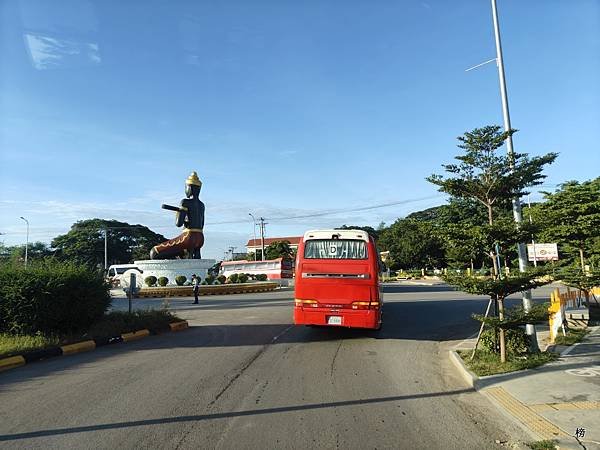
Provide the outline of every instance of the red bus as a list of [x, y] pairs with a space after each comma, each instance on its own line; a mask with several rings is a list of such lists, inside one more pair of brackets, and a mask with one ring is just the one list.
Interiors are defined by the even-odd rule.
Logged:
[[381, 328], [383, 296], [380, 291], [379, 278], [379, 254], [376, 249], [374, 240], [367, 232], [360, 230], [316, 230], [306, 232], [298, 247], [295, 287], [294, 324], [299, 325], [320, 325], [376, 329]]

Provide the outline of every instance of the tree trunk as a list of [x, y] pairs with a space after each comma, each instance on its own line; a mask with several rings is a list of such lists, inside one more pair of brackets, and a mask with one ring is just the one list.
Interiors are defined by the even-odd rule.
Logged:
[[487, 206], [488, 210], [488, 217], [489, 225], [493, 225], [493, 213], [492, 206], [488, 204]]
[[579, 250], [580, 256], [580, 260], [582, 272], [585, 272], [584, 252], [582, 247], [580, 247]]
[[[501, 327], [499, 331], [500, 349], [500, 353], [501, 363], [505, 363], [506, 361], [505, 335], [505, 330]], [[503, 321], [504, 315], [504, 307], [503, 303], [504, 299], [499, 297], [498, 301], [499, 309], [499, 319]]]
[[473, 258], [471, 258], [470, 261], [471, 272], [471, 276], [474, 276], [474, 265]]

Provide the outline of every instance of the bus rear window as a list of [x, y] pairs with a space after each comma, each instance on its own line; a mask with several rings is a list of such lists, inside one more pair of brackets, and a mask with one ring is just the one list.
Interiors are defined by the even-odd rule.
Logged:
[[309, 259], [367, 259], [367, 249], [366, 242], [361, 240], [323, 239], [325, 240], [309, 240], [305, 242], [304, 258]]

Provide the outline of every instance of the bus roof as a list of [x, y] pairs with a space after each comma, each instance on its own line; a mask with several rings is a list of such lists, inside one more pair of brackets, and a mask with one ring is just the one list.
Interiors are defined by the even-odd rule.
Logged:
[[346, 239], [361, 240], [369, 242], [369, 235], [366, 231], [355, 229], [345, 230], [333, 229], [327, 229], [325, 230], [311, 230], [307, 231], [304, 235], [304, 241], [318, 239], [332, 239], [335, 235], [337, 239]]

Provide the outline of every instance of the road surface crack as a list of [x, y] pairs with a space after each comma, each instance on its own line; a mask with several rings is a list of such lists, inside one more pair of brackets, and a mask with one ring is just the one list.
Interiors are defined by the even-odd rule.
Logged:
[[343, 340], [340, 340], [337, 348], [331, 363], [330, 372], [330, 377], [333, 378], [334, 367], [335, 365], [336, 359], [337, 357], [343, 342]]
[[[266, 351], [268, 347], [274, 343], [283, 335], [293, 327], [291, 324], [277, 335], [271, 339], [271, 341], [264, 345], [242, 366], [223, 388], [219, 391], [215, 397], [207, 406], [207, 408], [212, 408], [219, 399], [235, 382], [252, 364], [255, 361]], [[175, 446], [176, 449], [179, 449], [185, 441], [188, 435], [190, 434], [194, 427], [190, 426]]]
[[285, 329], [271, 340], [270, 342], [264, 345], [247, 361], [229, 381], [217, 394], [213, 400], [208, 404], [208, 408], [209, 407], [213, 406], [219, 399], [248, 368], [266, 351], [268, 347], [274, 343], [284, 334], [294, 326], [291, 325]]

